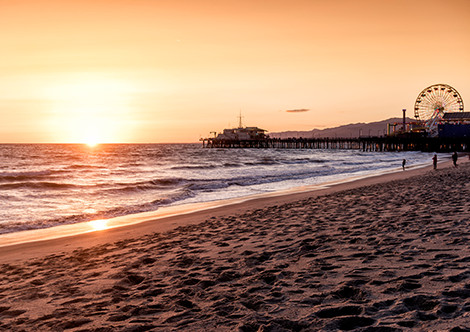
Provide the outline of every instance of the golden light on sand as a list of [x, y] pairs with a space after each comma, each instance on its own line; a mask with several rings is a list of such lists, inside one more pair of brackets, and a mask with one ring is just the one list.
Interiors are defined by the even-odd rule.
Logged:
[[72, 80], [68, 79], [50, 86], [45, 89], [46, 98], [51, 101], [51, 107], [49, 119], [49, 124], [55, 140], [63, 142], [80, 143], [94, 146], [100, 143], [117, 142], [124, 141], [128, 137], [123, 137], [131, 111], [129, 104], [132, 98], [133, 86], [127, 82], [115, 79], [90, 75], [79, 75]]
[[107, 220], [94, 220], [89, 222], [90, 226], [92, 227], [94, 231], [103, 230], [108, 228], [107, 225]]

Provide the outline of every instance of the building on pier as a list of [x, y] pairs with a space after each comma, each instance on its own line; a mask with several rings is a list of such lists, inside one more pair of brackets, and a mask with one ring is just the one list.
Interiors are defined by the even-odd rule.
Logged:
[[242, 141], [251, 140], [262, 140], [267, 138], [266, 130], [256, 127], [238, 127], [240, 128], [225, 129], [220, 133], [216, 136], [216, 139], [221, 140], [238, 140]]
[[454, 112], [450, 113], [446, 113], [443, 115], [443, 119], [442, 123], [438, 124], [438, 136], [441, 137], [451, 138], [464, 137], [470, 137], [470, 112]]
[[[239, 124], [237, 128], [224, 129], [222, 133], [217, 134], [214, 138], [214, 140], [221, 141], [241, 141], [260, 140], [264, 140], [268, 138], [266, 134], [267, 130], [262, 129], [257, 127], [243, 127], [242, 120], [243, 117], [240, 111], [239, 117], [238, 115], [239, 120]], [[217, 132], [212, 132], [215, 134]]]

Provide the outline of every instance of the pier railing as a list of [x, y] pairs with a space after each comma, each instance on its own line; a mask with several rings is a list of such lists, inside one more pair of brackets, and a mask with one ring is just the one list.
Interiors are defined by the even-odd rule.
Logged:
[[202, 140], [203, 148], [253, 148], [266, 149], [270, 148], [279, 149], [350, 149], [366, 151], [426, 151], [431, 152], [470, 151], [470, 137], [456, 138], [423, 137], [417, 136], [408, 137], [390, 136], [385, 136], [383, 137], [336, 138], [293, 138], [283, 139], [271, 138], [256, 140], [223, 140], [215, 138], [207, 138]]

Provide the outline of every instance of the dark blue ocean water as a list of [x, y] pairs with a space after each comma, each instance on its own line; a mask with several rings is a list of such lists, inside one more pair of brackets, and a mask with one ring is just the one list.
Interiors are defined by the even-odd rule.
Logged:
[[85, 145], [57, 144], [0, 144], [0, 234], [28, 229], [44, 228], [64, 224], [107, 218], [140, 212], [156, 210], [161, 206], [218, 200], [276, 191], [371, 174], [400, 168], [402, 159], [406, 157], [408, 165], [430, 164], [432, 154], [416, 152], [386, 153], [339, 150], [211, 149], [203, 149], [200, 144], [104, 144], [92, 148]]

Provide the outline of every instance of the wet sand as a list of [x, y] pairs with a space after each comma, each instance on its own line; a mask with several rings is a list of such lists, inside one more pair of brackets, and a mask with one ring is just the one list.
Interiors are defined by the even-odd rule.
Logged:
[[470, 329], [470, 163], [453, 168], [447, 163], [436, 170], [418, 169], [361, 180], [314, 192], [267, 198], [185, 215], [77, 236], [0, 248], [0, 330], [141, 331], [151, 330], [220, 331], [324, 331], [345, 330], [368, 331], [444, 330], [463, 331]]

